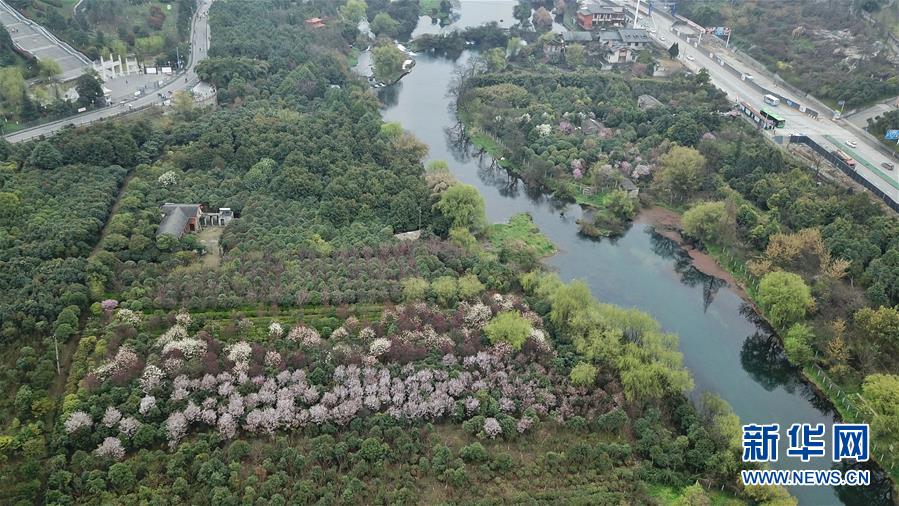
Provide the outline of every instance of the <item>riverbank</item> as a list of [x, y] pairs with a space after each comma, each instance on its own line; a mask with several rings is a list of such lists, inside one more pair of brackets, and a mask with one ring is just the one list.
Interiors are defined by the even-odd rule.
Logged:
[[[745, 268], [740, 272], [733, 272], [726, 267], [722, 257], [725, 253], [721, 249], [714, 255], [700, 250], [684, 239], [681, 233], [682, 227], [681, 215], [675, 211], [661, 207], [656, 206], [643, 209], [633, 222], [647, 224], [653, 227], [657, 233], [677, 243], [691, 258], [693, 267], [705, 274], [723, 280], [763, 319], [782, 346], [784, 345], [783, 334], [785, 329], [779, 329], [769, 321], [763, 309], [755, 300], [756, 285], [747, 285]], [[786, 359], [795, 367], [803, 380], [817, 395], [831, 406], [840, 421], [848, 423], [870, 423], [866, 416], [866, 408], [857, 405], [823, 369], [814, 363], [808, 364], [795, 363], [787, 354]], [[894, 469], [891, 473], [882, 453], [876, 453], [876, 446], [872, 446], [873, 459], [883, 471], [891, 477], [895, 496], [899, 496], [899, 470]], [[743, 276], [743, 282], [737, 276]]]
[[759, 311], [759, 309], [742, 283], [731, 272], [726, 269], [711, 255], [698, 249], [682, 237], [681, 230], [681, 215], [671, 210], [658, 206], [642, 209], [633, 222], [637, 223], [645, 223], [654, 227], [657, 233], [675, 242], [689, 255], [692, 260], [693, 267], [704, 274], [723, 280], [747, 302]]

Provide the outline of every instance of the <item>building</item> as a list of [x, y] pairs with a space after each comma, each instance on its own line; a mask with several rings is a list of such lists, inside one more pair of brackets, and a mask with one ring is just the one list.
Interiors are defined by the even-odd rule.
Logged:
[[608, 0], [589, 0], [582, 3], [576, 14], [577, 23], [582, 28], [586, 30], [593, 30], [598, 28], [613, 27], [621, 27], [625, 25], [627, 20], [624, 7], [614, 4]]
[[632, 198], [637, 198], [639, 194], [639, 187], [630, 179], [626, 177], [622, 177], [619, 181], [619, 188], [627, 192], [628, 196]]
[[597, 34], [596, 38], [604, 49], [603, 59], [610, 64], [623, 63], [630, 63], [636, 61], [638, 54], [642, 51], [647, 49], [653, 42], [646, 30], [642, 29], [634, 29], [620, 28], [622, 29], [602, 31]]
[[161, 207], [162, 217], [156, 236], [167, 234], [180, 238], [185, 234], [198, 232], [203, 228], [213, 226], [227, 226], [235, 217], [231, 208], [220, 208], [218, 212], [204, 212], [201, 204], [184, 204], [166, 203]]
[[637, 104], [639, 108], [644, 110], [653, 108], [658, 107], [664, 105], [660, 101], [651, 95], [645, 94], [639, 96], [637, 100]]
[[218, 212], [214, 213], [208, 212], [203, 213], [201, 217], [201, 226], [227, 226], [234, 217], [234, 212], [229, 208], [220, 208]]
[[162, 217], [156, 236], [169, 235], [179, 238], [185, 234], [199, 231], [201, 225], [200, 221], [203, 215], [201, 204], [184, 204], [166, 203], [161, 207]]
[[305, 20], [306, 27], [315, 28], [321, 28], [325, 27], [325, 23], [323, 19], [316, 17]]

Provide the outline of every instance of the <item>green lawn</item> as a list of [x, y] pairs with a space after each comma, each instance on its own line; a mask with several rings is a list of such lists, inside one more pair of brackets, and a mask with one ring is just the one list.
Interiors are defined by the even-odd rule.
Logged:
[[[665, 505], [675, 505], [682, 504], [680, 501], [684, 491], [683, 489], [677, 489], [663, 485], [654, 484], [649, 487], [650, 496], [651, 495]], [[714, 506], [740, 506], [748, 503], [720, 491], [706, 491], [711, 500], [710, 504]]]
[[495, 224], [490, 227], [489, 234], [490, 240], [494, 247], [498, 249], [511, 242], [518, 241], [522, 242], [533, 248], [543, 256], [547, 256], [553, 254], [556, 250], [555, 245], [541, 233], [528, 214], [522, 213], [511, 217], [507, 224]]

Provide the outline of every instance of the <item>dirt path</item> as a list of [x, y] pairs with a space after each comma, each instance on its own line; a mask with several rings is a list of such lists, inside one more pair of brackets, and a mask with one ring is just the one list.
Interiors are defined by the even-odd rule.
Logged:
[[202, 258], [202, 266], [205, 268], [216, 268], [221, 264], [220, 238], [223, 232], [223, 227], [209, 227], [201, 231], [198, 235], [199, 242], [204, 245], [206, 249], [206, 253]]
[[681, 217], [676, 212], [660, 207], [653, 207], [642, 211], [635, 220], [635, 222], [652, 224], [658, 233], [674, 241], [684, 249], [692, 259], [693, 266], [702, 273], [724, 280], [730, 287], [736, 291], [741, 298], [751, 303], [748, 295], [743, 287], [731, 273], [721, 267], [713, 257], [697, 249], [685, 241], [680, 232], [682, 228]]
[[95, 256], [100, 250], [101, 245], [108, 234], [108, 228], [112, 218], [120, 210], [122, 198], [134, 174], [133, 168], [126, 176], [119, 188], [119, 191], [116, 196], [116, 199], [106, 219], [105, 223], [98, 239], [91, 253], [90, 257]]

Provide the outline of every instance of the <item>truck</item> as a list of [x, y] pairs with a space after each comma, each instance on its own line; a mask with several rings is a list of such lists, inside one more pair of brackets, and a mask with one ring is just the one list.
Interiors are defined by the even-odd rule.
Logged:
[[842, 161], [851, 168], [855, 169], [856, 165], [856, 161], [847, 154], [840, 149], [836, 149], [831, 152], [834, 156]]

